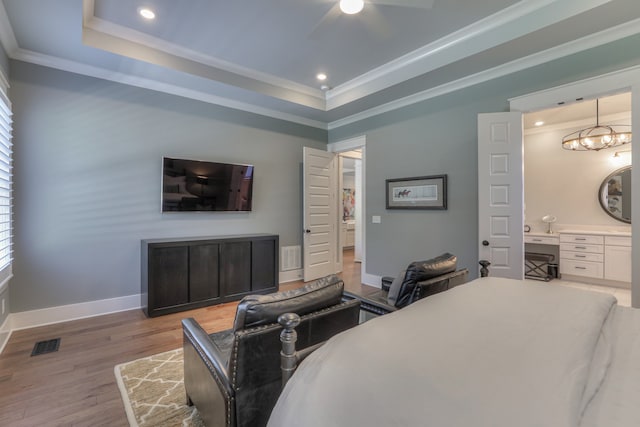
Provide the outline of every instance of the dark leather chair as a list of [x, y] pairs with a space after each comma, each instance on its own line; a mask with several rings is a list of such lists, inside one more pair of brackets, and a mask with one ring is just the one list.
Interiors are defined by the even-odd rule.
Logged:
[[420, 299], [449, 289], [453, 287], [468, 282], [468, 269], [457, 270], [457, 257], [449, 253], [445, 253], [437, 257], [428, 260], [412, 262], [403, 273], [393, 281], [389, 290], [380, 290], [370, 294], [363, 294], [345, 290], [345, 299], [356, 299], [360, 301], [362, 310], [379, 315], [390, 313], [408, 305]]
[[355, 300], [342, 301], [344, 284], [337, 276], [332, 275], [308, 284], [299, 289], [267, 295], [246, 296], [238, 305], [233, 329], [208, 335], [193, 318], [183, 319], [184, 381], [188, 403], [196, 407], [206, 426], [244, 426], [257, 427], [265, 425], [281, 391], [282, 379], [280, 367], [280, 335], [282, 328], [277, 322], [278, 317], [285, 313], [295, 313], [301, 316], [300, 325], [296, 328], [298, 345], [303, 348], [316, 345], [342, 331], [357, 325], [359, 316], [359, 302]]

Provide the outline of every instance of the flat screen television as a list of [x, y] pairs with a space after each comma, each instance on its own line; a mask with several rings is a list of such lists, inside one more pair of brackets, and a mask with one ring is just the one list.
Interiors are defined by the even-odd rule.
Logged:
[[250, 165], [233, 164], [191, 160], [163, 157], [162, 189], [162, 212], [205, 211], [252, 211], [252, 192], [254, 167]]

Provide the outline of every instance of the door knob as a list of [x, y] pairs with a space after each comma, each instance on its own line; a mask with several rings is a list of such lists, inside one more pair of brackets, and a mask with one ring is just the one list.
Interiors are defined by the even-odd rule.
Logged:
[[483, 246], [489, 246], [489, 242], [487, 240], [483, 240], [482, 243]]
[[310, 229], [305, 229], [304, 232], [308, 234], [312, 232], [311, 231]]

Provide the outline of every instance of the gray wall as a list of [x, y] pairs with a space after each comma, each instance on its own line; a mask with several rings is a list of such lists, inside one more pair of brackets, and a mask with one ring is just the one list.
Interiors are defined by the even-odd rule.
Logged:
[[[301, 244], [301, 166], [303, 145], [322, 149], [326, 146], [327, 132], [173, 96], [19, 62], [11, 62], [11, 81], [14, 112], [15, 236], [14, 278], [10, 287], [13, 312], [136, 294], [140, 292], [140, 239], [150, 238], [263, 233], [279, 233], [281, 246]], [[182, 158], [255, 164], [253, 211], [249, 213], [160, 213], [161, 159], [163, 155]]]
[[[636, 36], [510, 75], [332, 130], [329, 135], [330, 143], [366, 134], [366, 265], [368, 274], [394, 276], [411, 261], [428, 258], [449, 251], [459, 256], [459, 265], [469, 268], [473, 277], [477, 276], [478, 247], [477, 184], [477, 113], [509, 111], [509, 98], [621, 69], [640, 63], [640, 36]], [[385, 209], [385, 179], [429, 175], [448, 174], [449, 184], [448, 211], [405, 211]], [[381, 215], [381, 224], [371, 224], [371, 215]]]

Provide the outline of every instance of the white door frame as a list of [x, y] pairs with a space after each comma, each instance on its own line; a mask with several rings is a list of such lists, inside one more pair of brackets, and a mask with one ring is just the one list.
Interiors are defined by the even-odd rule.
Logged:
[[[640, 131], [640, 67], [637, 66], [594, 77], [509, 99], [510, 110], [525, 113], [555, 107], [562, 103], [568, 103], [581, 98], [600, 97], [617, 93], [630, 91], [632, 95], [632, 129]], [[633, 307], [640, 308], [640, 173], [634, 173], [632, 177], [632, 187], [635, 191], [632, 200], [632, 283], [631, 290]], [[631, 143], [632, 164], [640, 165], [640, 149], [634, 149]]]
[[367, 222], [365, 196], [366, 198], [366, 135], [362, 135], [356, 137], [328, 144], [327, 151], [337, 153], [360, 149], [362, 150], [362, 177], [361, 181], [362, 187], [360, 194], [362, 198], [362, 204], [361, 225], [362, 229], [361, 236], [362, 257], [361, 264], [361, 282], [376, 287], [380, 287], [379, 277], [374, 275], [368, 275], [366, 272], [366, 226]]

